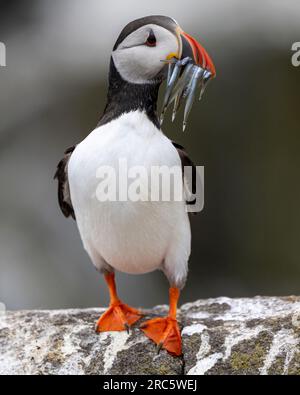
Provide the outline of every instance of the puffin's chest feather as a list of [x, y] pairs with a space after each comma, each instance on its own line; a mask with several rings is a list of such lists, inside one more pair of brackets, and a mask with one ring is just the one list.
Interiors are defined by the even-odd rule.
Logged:
[[84, 140], [77, 146], [70, 160], [68, 172], [71, 190], [75, 193], [76, 188], [78, 193], [83, 192], [83, 188], [89, 181], [93, 184], [97, 182], [96, 174], [98, 169], [102, 166], [110, 166], [117, 170], [119, 169], [120, 163], [125, 161], [128, 168], [135, 166], [143, 166], [148, 170], [153, 166], [181, 166], [179, 155], [169, 139], [161, 133], [147, 117], [144, 113], [138, 111], [125, 114], [119, 118], [103, 126], [96, 129]]

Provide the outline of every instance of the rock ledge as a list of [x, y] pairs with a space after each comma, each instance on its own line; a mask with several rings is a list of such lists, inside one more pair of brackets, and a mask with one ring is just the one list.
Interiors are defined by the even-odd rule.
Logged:
[[[136, 325], [129, 334], [122, 332], [95, 334], [94, 329], [95, 322], [104, 309], [6, 312], [0, 315], [0, 374], [30, 374], [34, 375], [91, 374], [97, 375], [110, 374], [189, 374], [300, 374], [300, 297], [290, 297], [263, 297], [232, 299], [224, 297], [215, 299], [201, 300], [183, 305], [179, 311], [179, 318], [182, 326], [183, 346], [183, 358], [174, 358], [164, 351], [157, 356], [155, 346], [143, 334]], [[160, 306], [146, 312], [143, 320], [158, 315], [162, 315], [167, 311], [167, 306]]]

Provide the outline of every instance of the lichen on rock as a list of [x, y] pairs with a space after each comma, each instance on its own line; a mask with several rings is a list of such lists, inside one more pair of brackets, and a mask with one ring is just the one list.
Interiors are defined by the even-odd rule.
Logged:
[[[131, 332], [95, 333], [94, 326], [97, 319], [105, 309], [6, 312], [0, 316], [0, 374], [9, 374], [60, 375], [64, 374], [89, 375], [119, 374], [123, 375], [134, 374], [188, 374], [300, 374], [300, 297], [275, 298], [263, 297], [235, 299], [223, 298], [201, 300], [183, 305], [179, 311], [179, 315], [182, 329], [183, 353], [182, 358], [175, 358], [163, 350], [157, 356], [156, 347], [139, 329], [139, 322], [132, 328]], [[166, 313], [167, 307], [161, 306], [145, 312], [144, 320]]]

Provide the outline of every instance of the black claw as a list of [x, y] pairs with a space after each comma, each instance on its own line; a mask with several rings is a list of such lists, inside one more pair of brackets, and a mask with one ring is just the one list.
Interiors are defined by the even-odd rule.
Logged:
[[159, 343], [157, 346], [157, 355], [159, 355], [163, 346], [163, 343]]
[[125, 330], [126, 330], [129, 335], [130, 333], [130, 326], [126, 323], [124, 324]]

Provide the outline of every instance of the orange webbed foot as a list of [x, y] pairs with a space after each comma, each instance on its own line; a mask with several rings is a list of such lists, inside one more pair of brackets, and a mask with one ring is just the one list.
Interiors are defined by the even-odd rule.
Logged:
[[179, 326], [177, 320], [168, 316], [169, 317], [151, 319], [151, 320], [145, 322], [141, 325], [141, 329], [145, 334], [148, 337], [155, 342], [158, 346], [158, 352], [162, 348], [166, 349], [167, 351], [176, 356], [180, 356], [182, 353], [182, 347], [181, 336]]
[[111, 304], [107, 311], [100, 317], [96, 325], [96, 332], [117, 331], [121, 331], [125, 330], [129, 331], [129, 327], [141, 318], [142, 314], [138, 310], [131, 307], [121, 302], [116, 302]]

